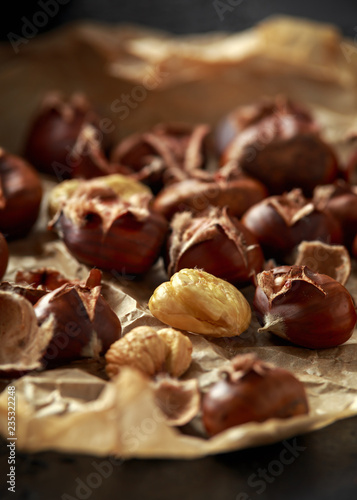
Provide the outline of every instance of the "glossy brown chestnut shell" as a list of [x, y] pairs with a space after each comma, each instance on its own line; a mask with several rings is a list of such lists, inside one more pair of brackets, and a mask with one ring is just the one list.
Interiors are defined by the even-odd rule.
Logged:
[[112, 343], [119, 339], [121, 332], [121, 324], [118, 317], [101, 294], [101, 274], [99, 270], [93, 269], [90, 274], [86, 284], [75, 284], [67, 283], [43, 296], [34, 306], [35, 312], [39, 326], [44, 324], [52, 317], [54, 321], [52, 338], [43, 357], [44, 361], [50, 364], [55, 362], [68, 361], [84, 358], [94, 358], [106, 352]]
[[84, 186], [74, 194], [70, 198], [49, 226], [57, 231], [71, 253], [81, 262], [108, 271], [114, 271], [124, 276], [134, 276], [142, 274], [149, 270], [159, 256], [162, 248], [168, 227], [167, 221], [160, 215], [149, 210], [148, 205], [149, 198], [146, 194], [134, 196], [131, 201], [120, 198], [116, 192], [109, 187], [100, 186], [90, 183], [87, 190]]
[[215, 129], [214, 136], [216, 148], [219, 154], [223, 153], [233, 139], [239, 135], [242, 131], [248, 127], [259, 123], [265, 118], [281, 112], [281, 110], [294, 116], [300, 122], [308, 124], [313, 124], [313, 118], [310, 112], [302, 106], [302, 104], [291, 100], [281, 95], [279, 95], [274, 98], [266, 98], [253, 103], [239, 106], [222, 118]]
[[207, 163], [208, 152], [207, 137], [210, 131], [208, 125], [200, 124], [194, 126], [182, 123], [157, 124], [153, 129], [141, 134], [134, 134], [123, 139], [112, 151], [111, 160], [114, 164], [116, 172], [128, 175], [150, 186], [155, 194], [165, 185], [192, 177], [204, 175], [203, 169]]
[[233, 177], [225, 176], [223, 167], [217, 173], [206, 179], [186, 179], [182, 181], [171, 184], [162, 189], [154, 199], [152, 206], [153, 210], [161, 214], [170, 220], [176, 212], [189, 211], [195, 213], [199, 213], [211, 206], [227, 207], [230, 214], [235, 216], [240, 217], [253, 205], [265, 198], [268, 194], [267, 189], [257, 180], [240, 173]]
[[59, 181], [72, 177], [78, 165], [72, 156], [72, 151], [84, 126], [91, 124], [102, 138], [99, 126], [100, 119], [88, 100], [83, 94], [73, 94], [67, 100], [61, 93], [51, 92], [44, 97], [39, 109], [30, 126], [24, 149], [24, 157], [39, 170], [45, 173], [56, 176]]
[[295, 189], [282, 195], [268, 197], [252, 207], [243, 215], [242, 222], [257, 238], [267, 258], [283, 259], [302, 241], [318, 240], [332, 244], [342, 244], [342, 231], [339, 223], [330, 212], [321, 210], [309, 199], [305, 198], [300, 189]]
[[245, 173], [258, 179], [266, 186], [271, 194], [279, 194], [297, 187], [301, 188], [305, 194], [310, 196], [315, 186], [333, 182], [338, 175], [338, 164], [336, 155], [331, 146], [324, 141], [320, 135], [317, 126], [314, 122], [300, 118], [291, 107], [283, 104], [273, 108], [271, 114], [265, 114], [242, 130], [230, 143], [224, 152], [222, 159], [222, 163], [232, 160], [236, 161]]
[[239, 222], [238, 218], [228, 215], [226, 208], [212, 207], [195, 216], [189, 212], [185, 212], [175, 215], [172, 221], [170, 234], [167, 245], [167, 268], [169, 277], [182, 269], [189, 268], [199, 268], [217, 277], [235, 284], [245, 284], [254, 280], [257, 273], [261, 271], [264, 261], [264, 256], [255, 236]]
[[8, 246], [7, 242], [1, 232], [0, 235], [0, 279], [2, 278], [5, 273], [7, 268], [9, 255]]
[[357, 232], [357, 186], [350, 185], [341, 179], [332, 184], [316, 187], [313, 194], [313, 199], [316, 206], [323, 210], [329, 211], [340, 223], [343, 233], [343, 243], [350, 251], [354, 237]]
[[288, 418], [299, 415], [307, 414], [309, 410], [308, 402], [303, 383], [287, 370], [272, 365], [262, 361], [252, 354], [239, 355], [232, 359], [229, 365], [222, 370], [222, 378], [212, 386], [204, 395], [202, 401], [202, 416], [204, 427], [211, 437], [229, 428], [249, 422], [262, 422], [270, 418]]
[[26, 161], [21, 157], [6, 152], [0, 148], [0, 230], [5, 234], [7, 239], [18, 238], [25, 236], [31, 229], [35, 223], [38, 217], [43, 193], [41, 180], [39, 175], [35, 169]]
[[253, 304], [257, 318], [262, 327], [259, 331], [269, 331], [299, 346], [315, 349], [333, 347], [340, 345], [347, 341], [352, 335], [357, 319], [354, 301], [347, 289], [334, 279], [326, 275], [313, 272], [306, 266], [282, 266], [260, 273], [257, 277], [257, 284]]

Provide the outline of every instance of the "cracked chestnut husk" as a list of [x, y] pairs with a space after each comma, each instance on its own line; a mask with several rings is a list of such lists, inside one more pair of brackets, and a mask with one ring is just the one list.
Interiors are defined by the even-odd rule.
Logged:
[[[59, 175], [57, 176], [59, 180], [67, 177], [74, 178], [91, 179], [95, 177], [105, 176], [113, 173], [113, 169], [105, 156], [99, 136], [98, 131], [92, 124], [84, 124], [78, 135], [77, 139], [67, 157], [67, 168], [63, 166], [64, 176]], [[61, 174], [60, 169], [58, 169], [57, 174]]]
[[19, 156], [11, 154], [0, 148], [0, 231], [4, 233], [7, 239], [11, 239], [23, 237], [31, 230], [37, 220], [39, 214], [43, 192], [41, 180], [39, 174], [29, 163]]
[[333, 184], [317, 186], [314, 191], [313, 198], [315, 205], [322, 210], [329, 211], [339, 222], [341, 226], [343, 234], [343, 243], [350, 251], [354, 237], [357, 232], [357, 186], [351, 185], [340, 179]]
[[199, 268], [217, 277], [225, 280], [233, 284], [246, 284], [254, 281], [256, 274], [262, 270], [264, 258], [261, 248], [255, 236], [235, 217], [229, 215], [226, 208], [212, 207], [201, 213], [194, 215], [189, 212], [183, 212], [175, 215], [171, 224], [171, 231], [167, 241], [166, 267], [169, 277], [182, 269], [189, 268]]
[[307, 266], [282, 266], [260, 273], [257, 277], [257, 285], [253, 305], [258, 320], [261, 326], [258, 332], [270, 332], [296, 345], [314, 349], [334, 347], [345, 343], [352, 335], [357, 319], [354, 301], [347, 289], [341, 284], [329, 276], [313, 272]]
[[151, 211], [148, 207], [151, 196], [145, 193], [134, 194], [128, 198], [121, 197], [113, 188], [92, 180], [82, 184], [70, 197], [50, 223], [48, 228], [55, 229], [69, 250], [77, 260], [91, 266], [97, 267], [103, 270], [122, 274], [127, 276], [140, 275], [148, 271], [160, 255], [168, 227], [168, 223], [162, 216]]
[[221, 370], [221, 377], [202, 397], [202, 418], [204, 426], [209, 436], [213, 436], [229, 428], [251, 422], [262, 422], [271, 418], [285, 419], [300, 415], [308, 414], [309, 410], [308, 400], [303, 383], [287, 370], [263, 361], [253, 354], [235, 356], [228, 365]]
[[297, 187], [301, 188], [306, 196], [310, 196], [315, 185], [332, 183], [336, 178], [338, 173], [338, 164], [337, 157], [332, 147], [321, 137], [319, 127], [315, 121], [299, 111], [299, 106], [283, 98], [278, 98], [272, 106], [267, 108], [251, 120], [247, 120], [240, 133], [233, 138], [223, 153], [221, 163], [225, 163], [231, 160], [236, 161], [245, 173], [258, 179], [266, 186], [271, 194], [279, 194]]
[[111, 156], [111, 161], [115, 166], [116, 172], [128, 175], [150, 186], [154, 193], [157, 193], [167, 184], [193, 177], [203, 177], [207, 174], [204, 170], [208, 159], [209, 153], [208, 137], [210, 130], [206, 124], [192, 125], [181, 123], [169, 123], [167, 124], [158, 124], [150, 130], [140, 134], [134, 134], [123, 139], [113, 150]]
[[66, 98], [59, 92], [49, 92], [44, 98], [29, 128], [24, 150], [24, 157], [40, 171], [55, 176], [59, 181], [70, 178], [78, 167], [72, 156], [72, 152], [84, 127], [91, 125], [102, 140], [103, 151], [107, 149], [107, 142], [111, 140], [108, 135], [103, 135], [100, 129], [100, 118], [85, 95], [77, 93]]
[[153, 210], [161, 214], [170, 220], [176, 212], [189, 211], [195, 213], [199, 213], [211, 206], [227, 207], [230, 214], [240, 218], [249, 208], [263, 199], [268, 195], [267, 189], [258, 181], [244, 174], [233, 165], [228, 165], [205, 179], [186, 179], [167, 186], [160, 191], [154, 199], [152, 205]]
[[9, 255], [8, 245], [7, 242], [2, 233], [0, 233], [0, 279], [2, 278], [6, 271], [8, 263]]
[[86, 283], [67, 283], [43, 296], [33, 307], [40, 327], [52, 318], [53, 323], [52, 332], [52, 338], [43, 357], [43, 361], [48, 364], [87, 358], [96, 358], [107, 351], [113, 342], [119, 339], [121, 332], [121, 324], [119, 318], [101, 294], [101, 272], [97, 269], [93, 269], [88, 276]]
[[256, 237], [262, 248], [266, 258], [273, 258], [284, 261], [297, 245], [303, 241], [310, 241], [317, 240], [331, 244], [342, 244], [343, 239], [342, 232], [339, 222], [329, 211], [318, 208], [313, 200], [305, 198], [300, 189], [295, 189], [287, 193], [266, 198], [249, 209], [243, 216], [241, 221]]
[[290, 113], [294, 115], [297, 120], [309, 124], [313, 124], [313, 118], [310, 112], [299, 103], [280, 95], [273, 99], [269, 98], [264, 98], [259, 101], [249, 104], [239, 106], [222, 118], [215, 129], [214, 136], [216, 149], [219, 154], [223, 154], [231, 141], [246, 128], [258, 123], [265, 118], [277, 113], [279, 109], [284, 108]]

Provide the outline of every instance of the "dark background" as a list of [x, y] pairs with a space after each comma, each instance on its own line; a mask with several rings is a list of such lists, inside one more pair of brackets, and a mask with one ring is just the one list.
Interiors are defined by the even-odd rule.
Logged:
[[[215, 31], [235, 31], [251, 27], [257, 22], [273, 14], [284, 14], [308, 18], [319, 21], [333, 23], [339, 26], [344, 35], [353, 37], [356, 33], [353, 28], [357, 26], [357, 4], [355, 0], [345, 0], [324, 2], [311, 0], [288, 1], [280, 0], [224, 0], [217, 2], [210, 0], [130, 0], [123, 1], [104, 0], [33, 0], [13, 2], [13, 10], [10, 11], [5, 2], [1, 5], [6, 8], [6, 14], [2, 13], [0, 17], [1, 40], [7, 40], [10, 32], [20, 36], [24, 25], [24, 16], [30, 23], [35, 20], [41, 26], [37, 26], [39, 33], [47, 31], [70, 21], [75, 21], [84, 19], [102, 21], [109, 23], [137, 23], [179, 34], [184, 33]], [[44, 22], [46, 18], [38, 16], [38, 12], [44, 11], [45, 3], [53, 14], [48, 15], [48, 22]], [[225, 4], [230, 8], [219, 15], [219, 4]]]
[[[336, 423], [321, 430], [288, 440], [291, 445], [297, 444], [302, 450], [292, 463], [286, 466], [274, 477], [270, 474], [263, 491], [250, 485], [249, 478], [260, 471], [272, 470], [285, 446], [283, 442], [272, 445], [188, 461], [172, 460], [133, 460], [117, 463], [109, 477], [105, 478], [98, 487], [75, 492], [78, 481], [87, 482], [95, 470], [93, 464], [101, 462], [100, 458], [50, 452], [35, 454], [17, 453], [16, 472], [16, 494], [8, 493], [4, 478], [4, 471], [8, 471], [6, 443], [0, 441], [0, 468], [1, 474], [0, 499], [43, 500], [68, 500], [83, 498], [97, 499], [146, 500], [184, 499], [189, 500], [257, 500], [351, 500], [357, 498], [357, 418], [350, 418]], [[134, 23], [166, 30], [177, 34], [214, 31], [238, 31], [252, 26], [257, 22], [273, 14], [287, 14], [332, 23], [338, 26], [345, 35], [353, 38], [357, 32], [357, 4], [355, 0], [342, 0], [334, 2], [316, 2], [305, 0], [291, 2], [271, 0], [246, 0], [219, 15], [213, 1], [199, 0], [136, 0], [121, 2], [106, 0], [71, 0], [61, 5], [57, 2], [58, 10], [38, 29], [38, 33], [48, 31], [69, 22], [80, 20], [93, 20], [111, 23]], [[2, 4], [4, 11], [0, 17], [1, 40], [7, 41], [9, 32], [21, 37], [24, 23], [40, 22], [46, 19], [38, 15], [49, 0], [42, 2], [13, 2], [14, 9], [10, 12], [7, 3]]]

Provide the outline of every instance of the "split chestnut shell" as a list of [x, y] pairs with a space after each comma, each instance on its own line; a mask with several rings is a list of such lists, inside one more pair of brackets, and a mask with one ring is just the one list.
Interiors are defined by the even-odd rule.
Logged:
[[351, 337], [357, 320], [357, 316], [353, 299], [347, 289], [334, 279], [326, 275], [313, 272], [308, 267], [295, 265], [278, 267], [258, 274], [257, 279], [257, 285], [253, 305], [259, 322], [262, 326], [259, 331], [269, 331], [299, 346], [310, 348], [325, 348], [334, 347], [344, 343]]
[[139, 194], [126, 201], [116, 193], [112, 188], [90, 183], [87, 190], [84, 184], [82, 189], [76, 191], [65, 204], [49, 226], [57, 231], [69, 250], [79, 261], [91, 266], [125, 275], [139, 275], [147, 272], [159, 256], [167, 232], [168, 224], [163, 217], [150, 211], [148, 207], [148, 196]]

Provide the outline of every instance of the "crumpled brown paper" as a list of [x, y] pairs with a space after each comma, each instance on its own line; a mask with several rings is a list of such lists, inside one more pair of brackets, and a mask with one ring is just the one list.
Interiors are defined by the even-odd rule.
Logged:
[[[110, 27], [92, 24], [82, 24], [66, 27], [33, 40], [15, 57], [8, 48], [0, 47], [1, 74], [0, 78], [1, 146], [20, 154], [29, 121], [45, 91], [59, 89], [65, 92], [84, 91], [114, 123], [114, 134], [119, 138], [162, 121], [176, 120], [215, 123], [236, 105], [280, 93], [302, 101], [313, 109], [322, 125], [326, 138], [334, 143], [342, 159], [352, 146], [348, 139], [357, 131], [357, 59], [352, 57], [353, 41], [342, 39], [335, 27], [289, 18], [276, 18], [243, 33], [177, 37], [129, 26]], [[106, 380], [103, 360], [77, 362], [65, 367], [29, 374], [10, 384], [16, 386], [16, 427], [17, 447], [28, 452], [49, 449], [103, 455], [113, 454], [124, 457], [157, 457], [190, 458], [269, 443], [326, 426], [337, 420], [357, 414], [357, 332], [346, 344], [334, 349], [312, 350], [296, 347], [268, 334], [257, 333], [258, 324], [254, 318], [250, 328], [239, 337], [213, 340], [197, 335], [189, 334], [193, 344], [193, 363], [183, 379], [196, 379], [203, 390], [217, 378], [217, 372], [230, 358], [239, 353], [256, 352], [260, 358], [290, 370], [306, 385], [311, 414], [287, 419], [245, 424], [208, 439], [204, 435], [199, 415], [189, 424], [180, 429], [169, 425], [154, 401], [153, 388], [142, 375], [128, 368], [114, 382]], [[40, 219], [27, 240], [10, 243], [11, 258], [5, 279], [12, 281], [17, 268], [54, 267], [70, 278], [87, 276], [88, 268], [78, 263], [55, 236], [46, 230], [46, 203], [53, 181], [44, 177], [45, 195]], [[103, 294], [120, 317], [124, 333], [141, 324], [162, 325], [149, 313], [147, 302], [154, 288], [167, 277], [160, 260], [147, 275], [139, 279], [119, 274], [103, 273]], [[122, 120], [113, 103], [138, 85], [146, 89], [146, 97]], [[0, 433], [7, 438], [7, 389], [0, 394]], [[357, 276], [355, 267], [346, 286], [357, 299]], [[253, 290], [248, 287], [242, 291], [252, 301]]]

